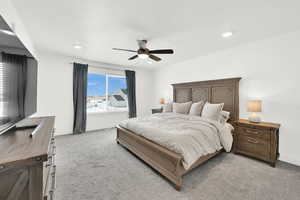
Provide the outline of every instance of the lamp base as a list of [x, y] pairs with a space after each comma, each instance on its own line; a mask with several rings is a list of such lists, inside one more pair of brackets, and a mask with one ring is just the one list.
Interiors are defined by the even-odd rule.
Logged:
[[256, 123], [257, 123], [261, 122], [261, 118], [257, 115], [255, 114], [257, 113], [252, 113], [251, 117], [250, 115], [248, 119], [250, 120], [249, 121]]

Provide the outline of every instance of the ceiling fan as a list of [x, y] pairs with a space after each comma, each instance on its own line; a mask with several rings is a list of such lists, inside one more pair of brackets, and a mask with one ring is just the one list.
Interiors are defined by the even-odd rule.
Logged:
[[129, 58], [128, 60], [132, 60], [138, 58], [138, 57], [144, 59], [145, 59], [149, 58], [154, 60], [158, 62], [159, 61], [162, 59], [152, 54], [172, 54], [175, 52], [171, 49], [166, 49], [150, 50], [146, 47], [147, 41], [148, 40], [137, 40], [139, 48], [138, 50], [131, 50], [127, 49], [113, 48], [113, 50], [115, 50], [131, 52], [137, 53], [137, 55], [135, 55]]

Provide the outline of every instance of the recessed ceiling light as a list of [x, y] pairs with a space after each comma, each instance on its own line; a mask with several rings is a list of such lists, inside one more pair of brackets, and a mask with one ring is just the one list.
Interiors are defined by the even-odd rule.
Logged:
[[147, 54], [141, 53], [143, 54], [138, 54], [138, 57], [142, 59], [146, 59], [150, 56]]
[[222, 37], [224, 38], [228, 38], [232, 36], [233, 36], [233, 32], [230, 31], [222, 33]]
[[15, 33], [9, 30], [4, 29], [0, 29], [0, 33], [1, 32], [7, 35], [15, 36]]
[[80, 50], [78, 49], [82, 49], [82, 46], [79, 44], [74, 44], [73, 46], [74, 48]]

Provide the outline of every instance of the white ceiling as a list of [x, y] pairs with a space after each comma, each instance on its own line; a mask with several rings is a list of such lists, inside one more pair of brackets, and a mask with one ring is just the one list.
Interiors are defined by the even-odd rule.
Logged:
[[[300, 28], [300, 0], [250, 0], [246, 1], [240, 0], [191, 0], [187, 1], [181, 0], [121, 0], [117, 1], [109, 0], [53, 0], [49, 1], [23, 0], [12, 0], [24, 23], [37, 49], [42, 49], [76, 57], [117, 64], [153, 68], [183, 61], [197, 56], [211, 53], [216, 51], [279, 34], [294, 31]], [[149, 49], [170, 48], [175, 49], [175, 54], [160, 56], [164, 59], [158, 63], [149, 64], [140, 58], [133, 61], [126, 60], [134, 54], [127, 52], [112, 51], [112, 47], [137, 49], [136, 39], [149, 39]], [[234, 37], [227, 39], [222, 39], [221, 33], [229, 30], [235, 31]], [[85, 47], [80, 50], [75, 50], [72, 45], [78, 41]]]

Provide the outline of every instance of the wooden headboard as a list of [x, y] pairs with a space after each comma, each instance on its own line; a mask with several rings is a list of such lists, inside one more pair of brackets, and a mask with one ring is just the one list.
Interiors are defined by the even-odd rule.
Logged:
[[191, 101], [196, 102], [201, 101], [213, 103], [224, 103], [224, 107], [223, 110], [230, 112], [230, 119], [235, 120], [239, 119], [239, 82], [241, 78], [237, 76], [237, 78], [222, 79], [193, 82], [182, 83], [172, 84], [173, 88], [173, 101], [181, 103]]

